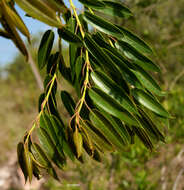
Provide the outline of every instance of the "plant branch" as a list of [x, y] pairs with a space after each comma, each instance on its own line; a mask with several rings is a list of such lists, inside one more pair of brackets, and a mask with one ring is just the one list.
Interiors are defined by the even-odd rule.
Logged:
[[72, 0], [69, 0], [72, 10], [73, 8], [74, 15], [76, 19], [78, 26], [79, 26], [82, 37], [84, 38], [85, 35], [81, 24], [79, 18], [77, 14], [75, 5], [73, 4]]
[[50, 86], [47, 94], [42, 104], [42, 108], [33, 125], [31, 129], [30, 129], [26, 138], [25, 145], [27, 143], [30, 136], [36, 127], [36, 123], [39, 121], [41, 114], [42, 114], [45, 107], [47, 103], [53, 87], [54, 83], [56, 79], [56, 73], [55, 73], [51, 80]]
[[184, 74], [184, 68], [174, 79], [169, 88], [169, 91], [171, 91], [174, 87], [177, 82]]

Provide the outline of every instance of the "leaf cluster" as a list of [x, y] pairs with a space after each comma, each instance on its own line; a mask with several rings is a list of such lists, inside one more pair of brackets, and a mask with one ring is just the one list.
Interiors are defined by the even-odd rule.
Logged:
[[[125, 147], [128, 146], [134, 142], [134, 138], [136, 135], [148, 149], [153, 150], [154, 144], [160, 141], [164, 142], [164, 135], [154, 123], [154, 118], [169, 119], [170, 115], [159, 102], [156, 96], [163, 96], [164, 94], [158, 84], [152, 77], [149, 72], [160, 72], [160, 67], [149, 58], [149, 54], [153, 53], [151, 48], [141, 39], [138, 36], [122, 26], [115, 25], [103, 18], [94, 14], [94, 11], [101, 12], [110, 16], [125, 19], [133, 15], [125, 5], [113, 1], [97, 0], [93, 1], [87, 0], [79, 0], [85, 6], [85, 11], [78, 15], [72, 0], [70, 0], [71, 12], [61, 0], [46, 0], [42, 1], [34, 0], [30, 1], [26, 0], [16, 0], [16, 3], [30, 16], [57, 28], [59, 48], [57, 52], [53, 54], [51, 52], [55, 37], [54, 32], [50, 30], [46, 31], [42, 38], [38, 52], [38, 65], [40, 70], [46, 67], [46, 76], [44, 82], [44, 91], [39, 98], [39, 114], [32, 127], [26, 134], [23, 141], [18, 144], [18, 154], [19, 162], [26, 179], [32, 180], [32, 174], [39, 179], [43, 169], [57, 180], [58, 178], [54, 166], [62, 169], [66, 162], [68, 156], [72, 161], [77, 160], [83, 162], [84, 151], [93, 159], [100, 162], [102, 153], [117, 151], [123, 152]], [[71, 117], [67, 125], [64, 124], [57, 107], [58, 103], [56, 99], [59, 73], [75, 88], [79, 100], [74, 101], [72, 95], [65, 91], [59, 92], [61, 99], [66, 109]], [[5, 31], [12, 34], [14, 40], [17, 36], [16, 27], [30, 38], [24, 27], [20, 29], [21, 22], [19, 17], [18, 22], [13, 22], [11, 14], [16, 14], [8, 1], [2, 0], [1, 3], [2, 20], [10, 30]], [[63, 58], [61, 40], [65, 40], [69, 45], [69, 66], [65, 62]], [[32, 132], [36, 130], [37, 132], [39, 143], [32, 141]], [[23, 46], [15, 42], [21, 51], [25, 54]], [[66, 23], [61, 24], [61, 15]], [[94, 30], [88, 29], [89, 24]]]

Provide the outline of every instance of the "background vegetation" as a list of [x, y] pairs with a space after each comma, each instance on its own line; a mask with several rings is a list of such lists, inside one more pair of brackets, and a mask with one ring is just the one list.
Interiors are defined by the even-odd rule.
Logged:
[[[87, 162], [85, 165], [78, 163], [75, 165], [69, 163], [65, 171], [61, 173], [63, 179], [62, 184], [57, 183], [51, 179], [42, 185], [43, 189], [53, 190], [62, 189], [76, 190], [80, 189], [109, 190], [165, 190], [179, 190], [184, 188], [183, 180], [180, 178], [184, 167], [182, 160], [184, 137], [184, 90], [183, 86], [184, 78], [184, 21], [184, 5], [183, 0], [177, 0], [173, 1], [167, 0], [127, 0], [126, 3], [135, 14], [135, 18], [130, 18], [126, 25], [142, 37], [154, 48], [156, 56], [153, 58], [162, 68], [163, 72], [162, 76], [157, 76], [163, 89], [168, 90], [168, 95], [161, 100], [174, 118], [170, 121], [170, 125], [169, 129], [163, 126], [167, 137], [166, 144], [160, 144], [153, 153], [145, 149], [141, 143], [139, 143], [128, 149], [122, 154], [113, 154], [104, 159], [105, 163], [103, 165], [90, 160], [88, 162], [88, 157], [85, 158]], [[19, 141], [28, 126], [37, 113], [37, 98], [40, 92], [29, 67], [25, 62], [21, 55], [17, 55], [13, 61], [0, 70], [0, 84], [1, 88], [0, 97], [0, 153], [1, 151], [0, 161], [1, 165], [5, 164], [10, 154], [15, 151], [17, 142]], [[35, 47], [40, 43], [36, 36], [34, 46], [31, 50], [34, 58]], [[61, 89], [74, 90], [66, 83], [62, 83]], [[63, 110], [62, 104], [59, 109]], [[67, 60], [67, 48], [66, 51], [66, 58]], [[117, 19], [113, 22], [119, 22]]]

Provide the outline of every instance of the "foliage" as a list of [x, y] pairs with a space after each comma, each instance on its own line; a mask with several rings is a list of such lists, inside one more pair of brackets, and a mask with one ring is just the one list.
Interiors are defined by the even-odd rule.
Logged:
[[[161, 122], [171, 118], [169, 114], [159, 102], [155, 95], [163, 96], [164, 94], [159, 86], [149, 73], [151, 71], [156, 72], [160, 72], [160, 68], [147, 56], [152, 53], [152, 49], [141, 39], [127, 29], [112, 23], [101, 17], [94, 14], [94, 11], [101, 12], [108, 15], [113, 18], [118, 17], [124, 20], [132, 15], [131, 11], [124, 5], [116, 2], [94, 0], [96, 1], [79, 1], [85, 6], [85, 11], [78, 15], [75, 7], [72, 1], [70, 0], [70, 5], [73, 12], [68, 9], [62, 1], [42, 1], [14, 0], [30, 16], [57, 28], [59, 37], [58, 44], [58, 51], [53, 54], [51, 52], [53, 45], [55, 33], [50, 30], [46, 31], [42, 38], [38, 52], [38, 65], [40, 69], [46, 68], [44, 84], [44, 91], [39, 98], [39, 113], [33, 124], [32, 128], [24, 136], [23, 141], [18, 144], [17, 152], [20, 165], [26, 179], [32, 180], [33, 175], [40, 180], [42, 169], [58, 180], [53, 164], [62, 170], [68, 157], [73, 161], [76, 159], [83, 163], [83, 155], [85, 151], [93, 160], [101, 161], [101, 154], [107, 152], [122, 151], [131, 144], [134, 143], [134, 139], [138, 137], [148, 149], [153, 150], [154, 146], [153, 143], [164, 142], [164, 136], [154, 122], [155, 117]], [[1, 22], [3, 27], [2, 34], [11, 39], [25, 56], [29, 59], [27, 50], [17, 31], [17, 29], [25, 35], [30, 40], [29, 32], [21, 19], [18, 15], [15, 10], [13, 1], [0, 0], [0, 4]], [[78, 97], [77, 101], [73, 101], [72, 95], [65, 91], [60, 92], [61, 99], [66, 109], [71, 117], [67, 125], [64, 124], [58, 110], [56, 95], [58, 93], [57, 86], [59, 86], [59, 73], [74, 87]], [[69, 67], [65, 62], [62, 53], [62, 49], [61, 38], [69, 43]], [[137, 176], [137, 182], [143, 190], [144, 188], [140, 183], [145, 177], [144, 173]], [[33, 139], [33, 132], [36, 132], [40, 145]], [[61, 21], [61, 15], [66, 23], [64, 25]], [[88, 29], [88, 23], [94, 30]], [[17, 22], [12, 21], [15, 16]]]

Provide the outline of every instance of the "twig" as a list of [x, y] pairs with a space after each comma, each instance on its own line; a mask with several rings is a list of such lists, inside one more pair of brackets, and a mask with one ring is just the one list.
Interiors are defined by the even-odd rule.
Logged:
[[175, 182], [173, 186], [173, 189], [171, 190], [177, 190], [177, 188], [179, 181], [181, 177], [184, 172], [184, 168], [182, 168], [179, 172], [176, 178]]
[[30, 52], [28, 52], [29, 56], [28, 61], [29, 66], [30, 64], [31, 69], [36, 80], [38, 86], [41, 91], [44, 89], [42, 80], [37, 68]]
[[177, 82], [184, 74], [184, 68], [175, 78], [171, 84], [169, 88], [169, 91], [171, 91], [174, 87]]

